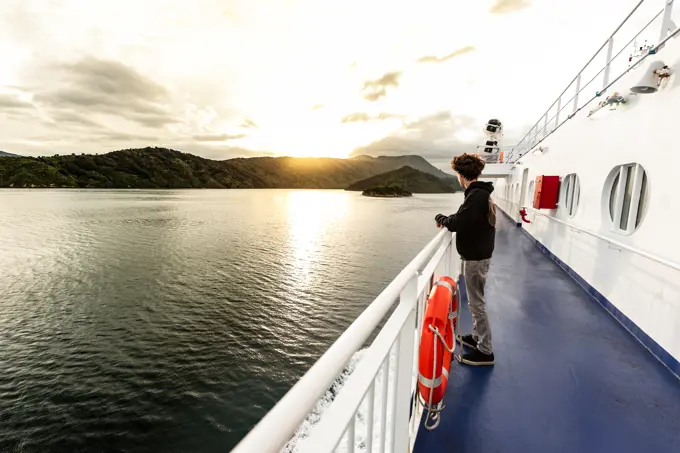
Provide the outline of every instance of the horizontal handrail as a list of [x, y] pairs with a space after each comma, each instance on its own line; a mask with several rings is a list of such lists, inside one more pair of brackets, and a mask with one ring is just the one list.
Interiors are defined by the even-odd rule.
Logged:
[[583, 228], [577, 226], [541, 212], [531, 207], [527, 207], [527, 209], [537, 214], [581, 232], [585, 233], [591, 236], [604, 241], [633, 253], [637, 254], [651, 260], [676, 270], [680, 271], [680, 264], [674, 262], [661, 257], [627, 245], [623, 243]]
[[355, 352], [360, 349], [366, 340], [379, 324], [398, 298], [401, 292], [430, 256], [438, 247], [446, 235], [451, 233], [443, 228], [415, 257], [376, 298], [284, 396], [242, 440], [231, 453], [278, 453], [290, 439], [308, 415], [313, 410], [321, 396], [325, 393], [342, 371]]

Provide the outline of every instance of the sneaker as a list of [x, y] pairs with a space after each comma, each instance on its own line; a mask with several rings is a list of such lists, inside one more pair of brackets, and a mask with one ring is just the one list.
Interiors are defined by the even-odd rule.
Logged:
[[457, 357], [458, 361], [465, 364], [475, 366], [486, 366], [494, 364], [494, 353], [488, 354], [483, 353], [476, 349], [475, 349], [470, 352], [462, 354]]
[[457, 335], [456, 338], [460, 344], [464, 345], [471, 348], [476, 349], [477, 345], [477, 342], [470, 333], [466, 335]]

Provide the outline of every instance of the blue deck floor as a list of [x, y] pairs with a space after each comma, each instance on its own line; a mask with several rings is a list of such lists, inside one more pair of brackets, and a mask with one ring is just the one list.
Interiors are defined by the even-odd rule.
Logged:
[[[495, 251], [487, 283], [487, 302], [491, 323], [496, 363], [495, 367], [470, 367], [453, 362], [440, 427], [428, 432], [421, 426], [413, 453], [454, 453], [613, 452], [680, 453], [680, 381], [654, 357], [574, 281], [536, 247], [530, 239], [507, 219], [499, 218]], [[471, 327], [471, 316], [465, 305], [462, 311], [462, 331], [467, 333]]]

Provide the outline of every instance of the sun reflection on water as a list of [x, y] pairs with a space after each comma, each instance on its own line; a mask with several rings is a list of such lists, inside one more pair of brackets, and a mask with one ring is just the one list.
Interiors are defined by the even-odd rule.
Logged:
[[347, 215], [350, 194], [343, 191], [336, 192], [313, 190], [300, 190], [287, 193], [287, 213], [289, 229], [288, 240], [290, 251], [291, 263], [295, 270], [295, 277], [302, 283], [306, 283], [314, 272], [314, 268], [318, 265], [324, 254], [323, 248], [332, 242], [336, 224]]

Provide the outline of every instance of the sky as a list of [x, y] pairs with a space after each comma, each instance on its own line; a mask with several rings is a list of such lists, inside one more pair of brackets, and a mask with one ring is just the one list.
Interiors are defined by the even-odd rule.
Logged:
[[[516, 143], [635, 4], [637, 0], [265, 0], [1, 0], [0, 11], [0, 150], [32, 156], [71, 153], [102, 153], [118, 149], [149, 146], [164, 146], [214, 159], [268, 155], [348, 157], [361, 154], [376, 155], [418, 154], [445, 168], [453, 155], [475, 151], [485, 140], [481, 129], [489, 118], [499, 118], [504, 124], [503, 146]], [[651, 0], [651, 10], [661, 9], [662, 1]]]

